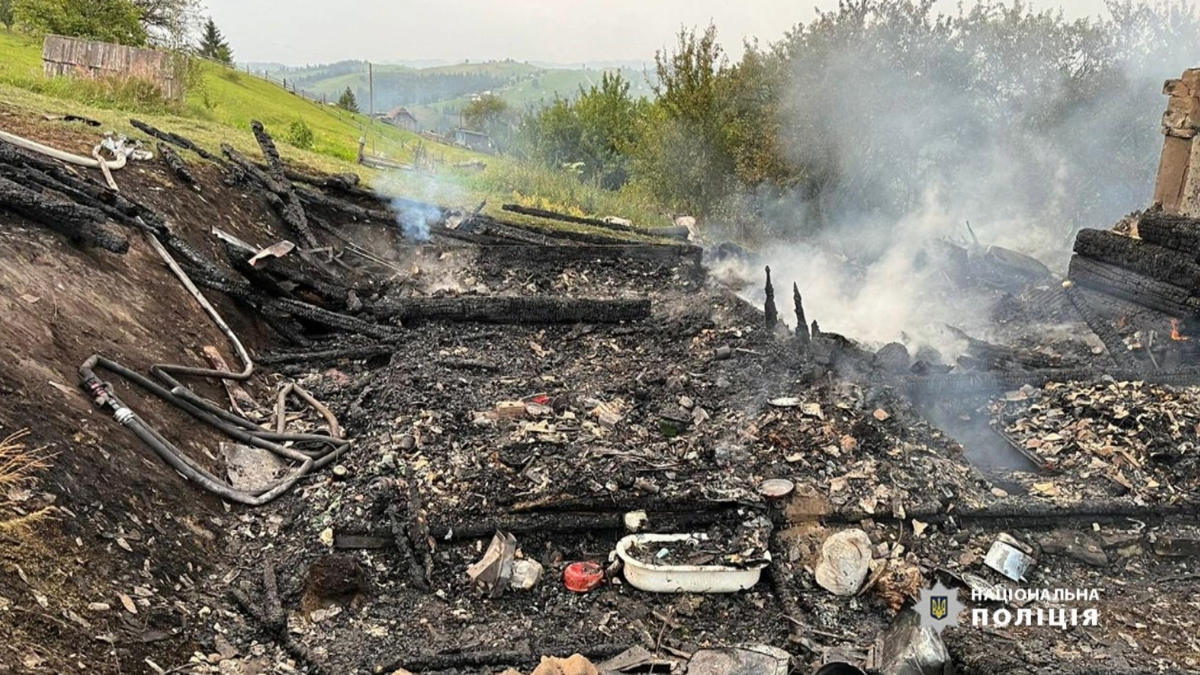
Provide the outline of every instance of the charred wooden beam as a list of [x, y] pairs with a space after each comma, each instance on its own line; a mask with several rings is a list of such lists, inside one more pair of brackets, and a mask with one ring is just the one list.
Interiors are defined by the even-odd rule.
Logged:
[[804, 311], [802, 297], [798, 289], [798, 285], [794, 282], [793, 287], [793, 293], [794, 311], [796, 316], [797, 322], [796, 334], [798, 339], [803, 347], [809, 346], [811, 342], [808, 323]]
[[659, 261], [666, 263], [680, 263], [689, 262], [699, 266], [703, 253], [700, 247], [684, 245], [632, 244], [625, 245], [534, 246], [522, 245], [485, 245], [480, 247], [478, 257], [479, 262], [507, 264], [547, 263], [551, 264], [592, 260], [603, 261], [636, 260]]
[[1194, 257], [1200, 254], [1200, 219], [1158, 211], [1149, 211], [1140, 216], [1137, 223], [1138, 236], [1145, 241], [1179, 251]]
[[322, 175], [309, 174], [289, 167], [285, 167], [285, 177], [294, 183], [301, 183], [311, 186], [335, 191], [352, 196], [379, 198], [375, 193], [360, 186], [362, 180], [357, 174], [349, 172], [345, 173]]
[[502, 209], [509, 212], [564, 222], [581, 224], [604, 229], [647, 236], [682, 240], [686, 241], [689, 235], [687, 227], [642, 227], [594, 218], [580, 217], [548, 210], [526, 207], [514, 204], [503, 204]]
[[1074, 249], [1076, 254], [1118, 266], [1157, 280], [1183, 288], [1193, 295], [1200, 294], [1200, 265], [1195, 262], [1194, 257], [1166, 247], [1107, 231], [1084, 229], [1077, 234]]
[[269, 203], [302, 244], [311, 250], [320, 247], [309, 227], [308, 218], [290, 182], [278, 180], [274, 175], [265, 172], [228, 144], [222, 144], [222, 152], [236, 167], [266, 190], [265, 194]]
[[1080, 288], [1072, 285], [1066, 289], [1068, 298], [1077, 310], [1088, 326], [1104, 344], [1109, 355], [1118, 366], [1128, 368], [1137, 368], [1137, 361], [1126, 347], [1114, 323], [1103, 316], [1092, 307]]
[[768, 331], [772, 331], [776, 328], [778, 321], [778, 314], [774, 299], [774, 290], [772, 284], [770, 267], [766, 266], [766, 271], [765, 294], [766, 298], [764, 303], [765, 325]]
[[651, 302], [647, 299], [580, 299], [549, 297], [479, 297], [470, 296], [447, 298], [416, 298], [380, 303], [373, 308], [376, 317], [383, 319], [456, 321], [507, 324], [612, 323], [641, 320], [650, 317]]
[[265, 315], [276, 319], [288, 317], [315, 325], [364, 336], [383, 341], [396, 338], [399, 334], [395, 328], [375, 323], [329, 310], [296, 299], [271, 297], [263, 293], [248, 283], [231, 278], [224, 272], [201, 268], [189, 269], [188, 274], [198, 286], [221, 292], [244, 303]]
[[[510, 223], [502, 222], [488, 216], [476, 215], [465, 220], [456, 230], [469, 234], [479, 235], [541, 246], [565, 246], [576, 245], [571, 237], [566, 236], [558, 237], [559, 233], [551, 234], [545, 230], [537, 228], [516, 226]], [[612, 239], [604, 238], [600, 243], [612, 243]]]
[[301, 201], [308, 206], [322, 207], [351, 217], [357, 220], [374, 220], [395, 222], [395, 214], [387, 210], [381, 209], [370, 209], [362, 207], [344, 200], [331, 197], [313, 189], [296, 185], [295, 190]]
[[157, 144], [157, 146], [160, 156], [164, 162], [176, 177], [189, 186], [198, 187], [198, 181], [196, 177], [180, 156], [169, 146], [162, 142]]
[[65, 166], [55, 161], [24, 151], [4, 141], [0, 141], [0, 166], [9, 169], [5, 175], [15, 182], [33, 189], [37, 186], [55, 191], [82, 205], [100, 209], [113, 220], [125, 224], [134, 225], [131, 218], [146, 210], [120, 193], [113, 191], [106, 186], [72, 172]]
[[257, 358], [256, 362], [263, 365], [278, 365], [294, 363], [307, 363], [333, 361], [345, 359], [356, 360], [373, 358], [390, 354], [396, 350], [394, 346], [382, 344], [378, 345], [309, 351], [287, 352], [273, 352]]
[[1068, 277], [1073, 283], [1179, 318], [1200, 312], [1200, 297], [1194, 296], [1178, 286], [1171, 285], [1118, 266], [1076, 255], [1072, 257], [1069, 266]]
[[55, 199], [5, 178], [0, 178], [0, 208], [10, 210], [83, 244], [121, 254], [129, 250], [129, 241], [124, 235], [106, 227], [107, 219], [103, 211], [87, 206]]
[[319, 304], [334, 309], [356, 311], [362, 307], [350, 289], [321, 279], [318, 270], [300, 270], [289, 261], [267, 258], [260, 260], [254, 266], [249, 262], [254, 252], [224, 241], [226, 256], [234, 270], [257, 286], [278, 297], [300, 298], [307, 295], [319, 299]]
[[200, 147], [188, 139], [175, 133], [160, 130], [136, 119], [131, 119], [129, 124], [156, 139], [166, 142], [181, 148], [191, 150], [204, 159], [220, 163], [222, 159]]

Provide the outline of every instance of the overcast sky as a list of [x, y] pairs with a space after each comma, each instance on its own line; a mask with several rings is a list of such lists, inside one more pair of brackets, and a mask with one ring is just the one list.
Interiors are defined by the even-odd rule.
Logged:
[[[238, 61], [271, 62], [298, 65], [362, 59], [380, 62], [429, 59], [453, 61], [511, 58], [520, 61], [545, 61], [575, 64], [605, 60], [651, 60], [656, 50], [670, 45], [680, 26], [703, 26], [714, 21], [722, 43], [736, 58], [744, 38], [756, 37], [765, 42], [777, 40], [790, 26], [813, 19], [816, 8], [835, 9], [838, 0], [334, 0], [205, 0], [208, 11], [228, 40]], [[1061, 7], [1070, 18], [1103, 11], [1103, 0], [1033, 0], [1027, 3], [1036, 8]], [[947, 10], [954, 7], [952, 0], [942, 0]]]

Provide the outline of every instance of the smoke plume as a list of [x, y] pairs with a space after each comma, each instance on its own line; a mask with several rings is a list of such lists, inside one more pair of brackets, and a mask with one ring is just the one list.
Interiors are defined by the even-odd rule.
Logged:
[[[942, 272], [930, 263], [924, 248], [936, 238], [969, 242], [968, 221], [982, 245], [999, 245], [1038, 257], [1059, 272], [1064, 271], [1075, 232], [1082, 227], [1107, 228], [1128, 212], [1149, 206], [1161, 144], [1162, 82], [1200, 63], [1200, 43], [1191, 37], [1200, 25], [1195, 9], [1176, 3], [1161, 6], [1112, 4], [1105, 19], [1071, 23], [1023, 8], [989, 3], [938, 20], [922, 3], [866, 2], [853, 20], [826, 14], [796, 37], [779, 124], [781, 142], [792, 164], [822, 167], [791, 192], [750, 197], [771, 228], [763, 257], [783, 286], [798, 282], [809, 315], [825, 328], [874, 343], [898, 340], [947, 348], [942, 322], [986, 333], [990, 308], [959, 303]], [[747, 273], [747, 293], [762, 301], [762, 265]]]

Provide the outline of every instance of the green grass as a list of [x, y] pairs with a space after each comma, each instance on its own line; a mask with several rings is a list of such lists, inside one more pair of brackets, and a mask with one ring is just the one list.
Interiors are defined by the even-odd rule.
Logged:
[[[645, 226], [670, 225], [651, 202], [628, 192], [613, 193], [581, 182], [571, 175], [431, 142], [415, 134], [330, 106], [311, 102], [261, 78], [205, 62], [200, 64], [199, 85], [190, 88], [182, 102], [167, 103], [142, 84], [43, 77], [40, 39], [0, 30], [0, 104], [30, 112], [31, 119], [48, 112], [72, 113], [100, 120], [104, 128], [138, 138], [145, 136], [130, 126], [129, 117], [137, 117], [152, 125], [179, 134], [214, 152], [225, 142], [253, 158], [261, 155], [249, 128], [251, 120], [260, 120], [277, 140], [282, 155], [290, 161], [324, 172], [356, 172], [367, 182], [390, 194], [440, 203], [447, 206], [473, 206], [486, 199], [490, 209], [523, 198], [545, 208], [591, 216], [617, 215]], [[376, 171], [355, 163], [359, 136], [368, 138], [368, 152], [374, 150], [396, 162], [411, 163], [418, 144], [437, 161], [434, 174], [424, 171]], [[287, 143], [289, 126], [300, 119], [314, 132], [311, 148], [299, 148]], [[454, 168], [455, 164], [479, 160], [488, 166], [483, 172]], [[538, 226], [563, 227], [554, 221], [542, 221]]]

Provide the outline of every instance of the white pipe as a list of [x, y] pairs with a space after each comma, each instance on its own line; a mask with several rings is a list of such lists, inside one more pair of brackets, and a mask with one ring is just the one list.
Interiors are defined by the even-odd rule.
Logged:
[[[62, 151], [10, 133], [0, 130], [0, 139], [31, 151], [35, 152], [72, 164], [89, 168], [101, 168], [101, 162], [96, 159]], [[127, 160], [126, 155], [118, 153], [114, 161], [104, 160], [103, 164], [110, 170], [116, 170], [124, 167]]]

